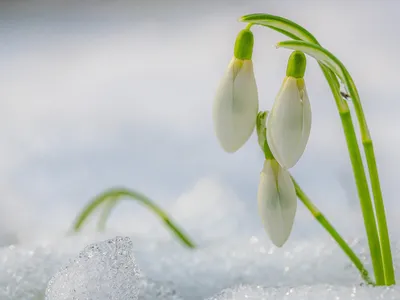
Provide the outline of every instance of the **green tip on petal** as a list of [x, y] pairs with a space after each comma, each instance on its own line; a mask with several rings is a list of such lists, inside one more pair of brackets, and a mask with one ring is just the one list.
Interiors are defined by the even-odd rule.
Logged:
[[288, 60], [288, 63], [286, 72], [286, 76], [288, 76], [296, 78], [303, 78], [306, 68], [306, 58], [304, 53], [300, 51], [293, 51]]
[[252, 56], [254, 41], [254, 37], [252, 32], [248, 29], [243, 29], [245, 30], [240, 31], [236, 39], [234, 50], [234, 55], [237, 59], [246, 60], [251, 60]]

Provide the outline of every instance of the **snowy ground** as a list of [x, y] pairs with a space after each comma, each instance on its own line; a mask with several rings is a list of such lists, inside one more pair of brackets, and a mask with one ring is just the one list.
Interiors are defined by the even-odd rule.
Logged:
[[[51, 277], [61, 270], [49, 286], [46, 300], [78, 299], [122, 299], [225, 299], [330, 299], [334, 300], [347, 299], [400, 299], [400, 288], [371, 288], [363, 285], [358, 273], [334, 243], [328, 239], [308, 240], [292, 240], [281, 249], [274, 248], [264, 235], [249, 237], [241, 236], [219, 242], [213, 242], [201, 247], [197, 250], [189, 250], [182, 247], [174, 240], [148, 240], [138, 237], [115, 239], [115, 232], [102, 235], [71, 237], [40, 245], [25, 245], [4, 247], [0, 251], [0, 300], [33, 300], [44, 299], [45, 291]], [[352, 244], [358, 253], [365, 253], [364, 242], [356, 240]], [[394, 258], [398, 269], [399, 263], [399, 245], [395, 245]], [[107, 241], [94, 246], [84, 247], [95, 241]], [[113, 291], [111, 298], [107, 298], [106, 290]], [[89, 290], [89, 297], [85, 296]]]

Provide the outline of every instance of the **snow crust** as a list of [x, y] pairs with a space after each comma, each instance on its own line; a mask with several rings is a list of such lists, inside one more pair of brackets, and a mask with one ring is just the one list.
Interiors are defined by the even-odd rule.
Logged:
[[[272, 299], [332, 299], [336, 300], [355, 299], [400, 299], [400, 290], [397, 286], [388, 288], [372, 288], [364, 285], [358, 273], [334, 242], [327, 238], [323, 239], [291, 240], [282, 248], [275, 248], [262, 233], [259, 237], [239, 236], [219, 242], [215, 241], [202, 246], [195, 251], [183, 247], [174, 240], [165, 241], [144, 239], [136, 236], [117, 238], [111, 234], [68, 237], [57, 242], [40, 245], [11, 246], [0, 249], [0, 300], [53, 300], [74, 299], [78, 300], [133, 299], [149, 299], [194, 300], [207, 299], [211, 300]], [[370, 270], [370, 266], [366, 260], [366, 242], [362, 240], [354, 240], [352, 244], [357, 253], [360, 253]], [[399, 250], [394, 250], [394, 256], [397, 270], [399, 267]], [[395, 249], [400, 249], [395, 242]]]

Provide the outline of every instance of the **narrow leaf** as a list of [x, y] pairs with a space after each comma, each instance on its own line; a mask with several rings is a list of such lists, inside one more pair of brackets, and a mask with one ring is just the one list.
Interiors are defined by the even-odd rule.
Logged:
[[[294, 22], [285, 18], [268, 14], [260, 13], [256, 13], [243, 16], [238, 20], [240, 21], [257, 25], [262, 25], [274, 30], [287, 36], [295, 40], [300, 40], [318, 45], [320, 45], [316, 38], [307, 30], [305, 28]], [[327, 74], [326, 76], [330, 75], [334, 81], [337, 87], [339, 87], [339, 83], [336, 77], [332, 74]], [[324, 70], [325, 66], [321, 65], [322, 70], [323, 72], [332, 73], [328, 70]]]
[[277, 16], [261, 13], [257, 13], [255, 14], [251, 14], [243, 16], [238, 21], [259, 25], [266, 26], [288, 36], [289, 37], [298, 40], [302, 40], [314, 43], [319, 44], [315, 37], [311, 33], [301, 26], [287, 19]]
[[[166, 213], [149, 198], [142, 194], [138, 192], [124, 188], [115, 188], [106, 191], [96, 197], [90, 202], [86, 205], [77, 217], [73, 225], [73, 231], [77, 232], [81, 230], [82, 227], [87, 220], [90, 215], [101, 205], [110, 201], [116, 201], [123, 197], [127, 199], [137, 201], [146, 207], [158, 216], [161, 220], [172, 233], [185, 245], [190, 248], [196, 248], [196, 245], [192, 241], [171, 219]], [[111, 210], [116, 203], [115, 204], [110, 206]]]
[[301, 51], [316, 59], [319, 62], [330, 68], [346, 85], [350, 81], [346, 80], [347, 71], [344, 67], [342, 63], [331, 53], [327, 50], [318, 45], [302, 41], [295, 40], [291, 41], [284, 41], [277, 44], [278, 49], [280, 47], [288, 49]]

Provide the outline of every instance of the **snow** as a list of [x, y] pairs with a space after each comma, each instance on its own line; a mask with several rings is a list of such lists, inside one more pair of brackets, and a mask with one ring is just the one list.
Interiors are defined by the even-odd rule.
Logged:
[[[240, 299], [332, 299], [336, 300], [355, 299], [400, 299], [400, 290], [397, 286], [389, 288], [371, 288], [364, 285], [358, 273], [334, 242], [327, 238], [300, 240], [291, 239], [283, 248], [275, 248], [262, 232], [258, 237], [241, 235], [219, 242], [215, 241], [196, 250], [191, 250], [183, 247], [173, 239], [163, 241], [134, 236], [127, 238], [115, 238], [114, 233], [110, 232], [106, 234], [66, 237], [55, 242], [41, 245], [9, 246], [0, 250], [0, 300], [43, 300], [47, 288], [47, 300], [76, 299], [107, 299], [106, 292], [112, 290], [113, 284], [117, 283], [121, 285], [119, 292], [130, 292], [130, 298], [120, 298], [116, 296], [110, 299], [144, 299], [193, 300], [208, 299], [213, 300]], [[111, 261], [118, 262], [120, 267], [127, 266], [129, 270], [116, 280], [106, 281], [107, 272], [102, 275], [96, 270], [100, 266], [111, 269]], [[352, 244], [357, 253], [361, 254], [368, 268], [370, 266], [364, 255], [366, 242], [362, 240], [354, 240]], [[111, 257], [118, 241], [123, 241], [123, 252], [116, 261]], [[98, 291], [87, 298], [83, 298], [85, 288]], [[399, 251], [393, 251], [397, 269], [399, 268]], [[76, 289], [75, 296], [80, 293], [80, 297], [72, 298], [71, 289]], [[99, 283], [107, 283], [97, 290]], [[111, 242], [112, 248], [103, 247]], [[91, 254], [95, 254], [90, 259], [86, 260]], [[399, 249], [398, 245], [394, 244], [395, 249]]]
[[400, 298], [400, 289], [397, 287], [381, 287], [375, 288], [355, 286], [343, 286], [324, 284], [312, 286], [308, 285], [293, 287], [285, 287], [281, 288], [271, 287], [267, 288], [259, 286], [247, 285], [225, 290], [219, 294], [206, 300], [255, 300], [274, 299], [297, 300], [301, 299], [314, 300], [318, 300], [322, 299], [327, 300], [337, 300], [344, 299], [361, 300], [390, 299], [394, 300]]
[[[47, 288], [47, 300], [73, 299], [78, 300], [106, 300], [106, 292], [112, 292], [113, 283], [122, 284], [118, 291], [129, 294], [128, 298], [137, 296], [141, 300], [181, 300], [272, 299], [281, 300], [332, 299], [336, 300], [359, 299], [400, 299], [399, 287], [381, 288], [372, 288], [365, 286], [358, 272], [334, 241], [330, 239], [304, 208], [300, 205], [293, 231], [287, 243], [281, 249], [272, 245], [262, 227], [260, 220], [252, 214], [234, 193], [212, 180], [203, 180], [180, 198], [168, 209], [177, 221], [190, 235], [199, 247], [194, 250], [185, 248], [159, 224], [153, 216], [140, 219], [119, 216], [110, 222], [109, 230], [101, 234], [86, 230], [79, 235], [36, 237], [36, 241], [26, 240], [14, 245], [0, 247], [0, 300], [44, 300]], [[349, 209], [342, 211], [332, 206], [332, 210], [326, 209], [334, 223], [370, 271], [371, 267], [366, 241], [359, 220], [359, 211]], [[104, 262], [116, 261], [112, 254], [116, 247], [117, 236], [123, 236], [126, 252], [117, 258], [118, 264], [128, 267], [128, 273], [107, 281], [110, 265]], [[396, 270], [400, 269], [400, 247], [398, 230], [394, 227], [392, 231], [392, 245]], [[80, 297], [90, 290], [95, 290], [88, 299]], [[99, 274], [97, 267], [109, 268], [104, 274]], [[103, 248], [111, 239], [113, 248]], [[87, 261], [83, 260], [90, 253], [94, 255]], [[4, 246], [13, 239], [3, 239]], [[117, 230], [110, 230], [118, 222]], [[92, 245], [97, 249], [93, 254]], [[106, 283], [98, 288], [99, 283]], [[111, 299], [120, 299], [116, 296]]]
[[132, 241], [128, 238], [117, 237], [103, 242], [93, 244], [88, 246], [80, 253], [76, 259], [62, 269], [50, 280], [46, 293], [46, 300], [93, 299], [137, 300], [138, 296], [139, 284], [141, 274], [132, 255]]

